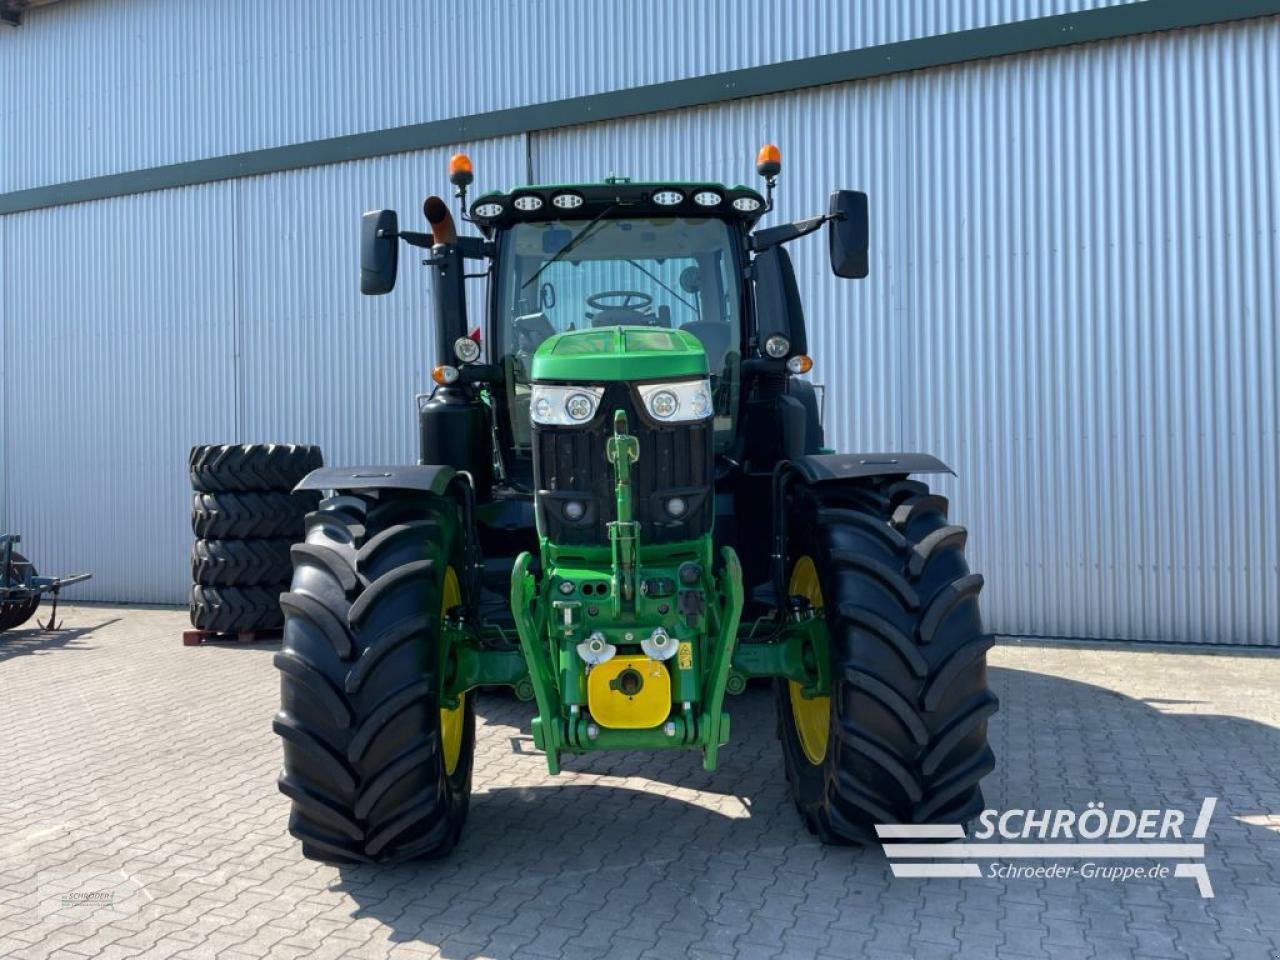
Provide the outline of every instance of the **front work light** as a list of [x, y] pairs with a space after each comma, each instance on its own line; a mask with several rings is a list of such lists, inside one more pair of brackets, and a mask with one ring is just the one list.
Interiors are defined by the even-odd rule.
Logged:
[[595, 415], [604, 393], [604, 387], [563, 386], [535, 384], [532, 388], [530, 403], [530, 414], [534, 423], [549, 426], [579, 426], [591, 420]]
[[764, 347], [766, 353], [770, 358], [779, 359], [786, 357], [791, 348], [789, 340], [784, 336], [775, 334], [769, 337], [766, 341]]
[[494, 201], [488, 201], [477, 203], [472, 210], [474, 216], [484, 219], [489, 219], [501, 216], [503, 209], [502, 204]]
[[552, 204], [556, 207], [562, 209], [575, 209], [583, 204], [584, 199], [581, 195], [573, 193], [558, 193], [552, 199]]
[[662, 206], [672, 206], [677, 205], [684, 200], [684, 195], [678, 191], [672, 190], [662, 190], [654, 193], [652, 198], [655, 203]]
[[759, 210], [762, 205], [761, 201], [754, 197], [744, 196], [733, 200], [732, 205], [735, 209], [741, 212], [754, 212]]
[[541, 197], [534, 195], [523, 195], [513, 199], [513, 204], [515, 208], [523, 212], [532, 212], [540, 209], [543, 205], [543, 201]]
[[714, 191], [700, 191], [695, 193], [693, 199], [699, 205], [705, 207], [713, 207], [719, 204], [722, 200], [722, 196]]
[[655, 419], [665, 422], [681, 422], [703, 420], [712, 414], [713, 406], [709, 379], [640, 385], [637, 389], [648, 413]]
[[480, 347], [478, 343], [470, 337], [464, 336], [456, 339], [453, 346], [456, 359], [463, 364], [471, 363], [478, 359], [480, 352]]
[[582, 393], [577, 393], [570, 396], [565, 403], [565, 411], [571, 420], [580, 422], [590, 419], [595, 410], [596, 403], [589, 395]]

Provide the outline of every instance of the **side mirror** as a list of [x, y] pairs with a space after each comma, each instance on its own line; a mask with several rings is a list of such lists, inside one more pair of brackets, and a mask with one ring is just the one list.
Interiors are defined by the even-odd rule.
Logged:
[[862, 191], [839, 190], [833, 192], [830, 197], [829, 214], [833, 216], [828, 222], [829, 250], [831, 268], [834, 274], [843, 278], [865, 279], [869, 271], [868, 255], [869, 237], [867, 195]]
[[362, 217], [361, 238], [361, 263], [360, 286], [361, 294], [376, 295], [388, 293], [395, 287], [398, 265], [398, 217], [394, 210], [383, 209], [365, 212]]
[[807, 342], [802, 303], [792, 263], [788, 253], [780, 244], [769, 248], [754, 257], [757, 324], [757, 336], [762, 354], [769, 338], [776, 335], [786, 338], [790, 345], [787, 356], [807, 353]]

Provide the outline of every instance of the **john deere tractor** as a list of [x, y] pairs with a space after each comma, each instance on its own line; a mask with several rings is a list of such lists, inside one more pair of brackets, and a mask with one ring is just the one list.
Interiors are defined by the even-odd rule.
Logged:
[[[919, 453], [838, 453], [825, 446], [799, 292], [785, 244], [825, 227], [834, 274], [859, 279], [869, 273], [866, 194], [836, 190], [824, 215], [761, 229], [781, 166], [777, 149], [767, 145], [756, 160], [765, 191], [711, 183], [606, 181], [520, 188], [467, 198], [472, 164], [459, 153], [449, 173], [472, 235], [460, 235], [445, 200], [432, 196], [424, 204], [427, 232], [402, 231], [391, 209], [363, 215], [361, 292], [387, 295], [395, 285], [399, 243], [418, 248], [434, 291], [435, 390], [418, 398], [419, 464], [319, 469], [299, 485], [325, 494], [296, 547], [281, 653], [282, 707], [274, 722], [285, 749], [280, 789], [293, 800], [290, 828], [309, 857], [332, 862], [389, 862], [444, 854], [457, 842], [469, 806], [478, 688], [505, 685], [531, 704], [533, 740], [554, 775], [565, 757], [605, 750], [695, 750], [709, 771], [732, 738], [724, 699], [756, 679], [773, 682], [784, 771], [804, 823], [825, 843], [874, 840], [876, 823], [961, 823], [981, 809], [980, 779], [994, 766], [985, 728], [997, 705], [985, 678], [988, 647], [976, 602], [983, 580], [965, 565], [966, 530], [947, 521], [947, 502], [911, 475], [948, 472], [943, 462]], [[471, 329], [466, 305], [470, 277], [487, 283], [482, 323]]]

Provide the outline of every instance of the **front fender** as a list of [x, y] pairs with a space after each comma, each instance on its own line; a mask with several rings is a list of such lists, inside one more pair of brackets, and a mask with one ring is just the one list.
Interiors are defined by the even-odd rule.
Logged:
[[907, 475], [921, 473], [955, 473], [950, 467], [932, 455], [917, 453], [855, 453], [851, 454], [817, 454], [795, 458], [789, 462], [810, 485], [828, 482], [877, 476]]
[[377, 489], [394, 489], [415, 490], [443, 496], [456, 475], [455, 469], [446, 465], [393, 465], [387, 466], [327, 467], [312, 471], [295, 487], [295, 491], [308, 490], [332, 490], [347, 491]]

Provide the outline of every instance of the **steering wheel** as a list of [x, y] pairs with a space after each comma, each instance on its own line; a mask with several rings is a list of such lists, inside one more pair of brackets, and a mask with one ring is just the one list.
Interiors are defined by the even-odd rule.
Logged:
[[[631, 290], [610, 290], [596, 293], [586, 298], [587, 305], [594, 310], [601, 311], [611, 309], [629, 309], [639, 312], [650, 306], [653, 301], [653, 297], [647, 293]], [[606, 303], [610, 299], [621, 299], [622, 303]]]

